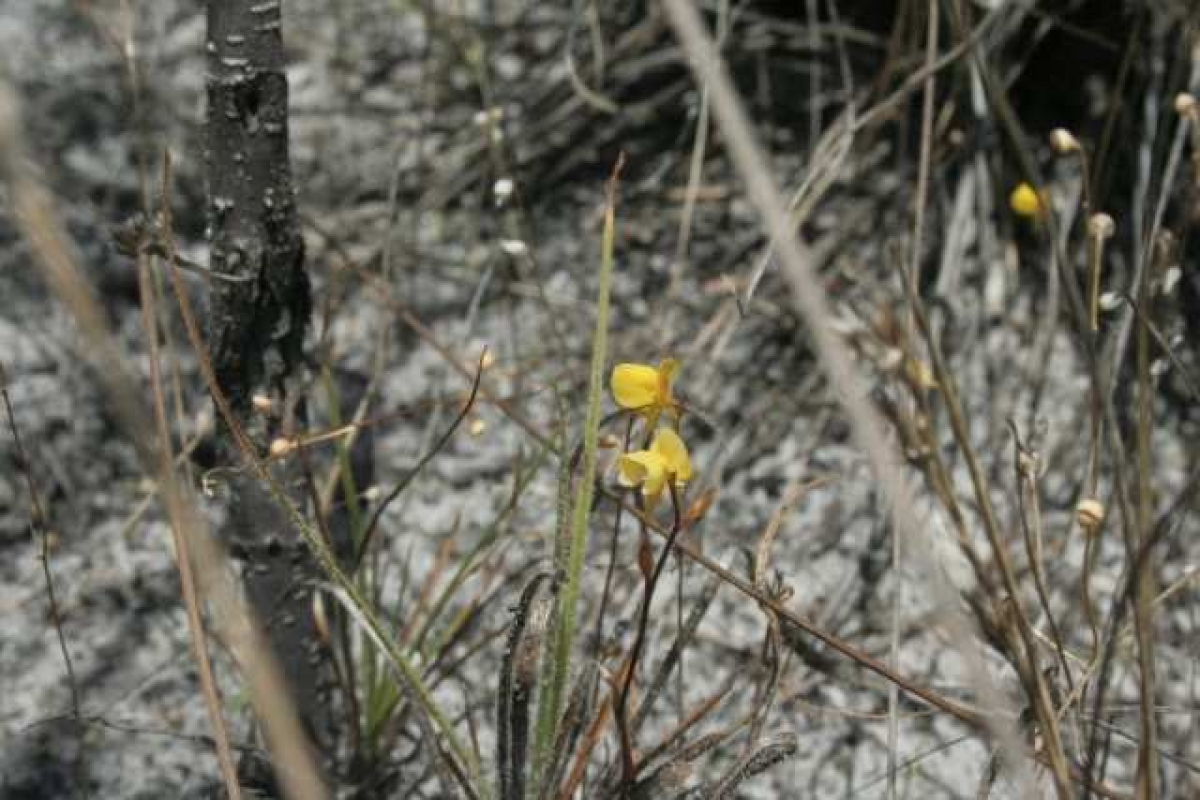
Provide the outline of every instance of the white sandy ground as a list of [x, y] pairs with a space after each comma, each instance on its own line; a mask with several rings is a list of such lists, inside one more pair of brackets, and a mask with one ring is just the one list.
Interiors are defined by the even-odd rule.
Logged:
[[[74, 769], [81, 764], [93, 797], [174, 798], [209, 784], [216, 772], [199, 694], [172, 559], [169, 533], [154, 502], [138, 517], [149, 487], [109, 416], [95, 380], [80, 363], [74, 325], [40, 287], [23, 244], [0, 215], [0, 350], [20, 426], [57, 539], [51, 562], [87, 727], [69, 721], [71, 698], [26, 513], [26, 493], [6, 428], [0, 440], [0, 743], [0, 799], [13, 800], [78, 797]], [[793, 605], [882, 657], [893, 603], [899, 602], [905, 638], [900, 671], [955, 697], [981, 678], [963, 663], [963, 646], [930, 623], [934, 579], [965, 589], [971, 582], [932, 503], [927, 541], [914, 543], [900, 600], [890, 573], [863, 587], [863, 560], [889, 558], [873, 481], [838, 425], [813, 412], [820, 402], [778, 284], [770, 274], [760, 292], [762, 313], [745, 321], [721, 347], [697, 337], [728, 297], [690, 277], [683, 283], [673, 336], [685, 365], [679, 388], [722, 427], [716, 436], [690, 424], [699, 481], [721, 483], [721, 496], [702, 533], [705, 549], [738, 571], [791, 480], [831, 476], [831, 485], [807, 496], [783, 526], [773, 561], [795, 593]], [[526, 412], [549, 432], [553, 424], [544, 381], [583, 378], [596, 261], [598, 186], [584, 186], [539, 213], [538, 274], [572, 346], [573, 361], [557, 362], [543, 310], [527, 281], [518, 300], [505, 300], [494, 273], [473, 318], [467, 310], [500, 248], [470, 214], [400, 218], [404, 234], [417, 229], [422, 248], [455, 265], [447, 280], [402, 258], [401, 282], [415, 310], [467, 361], [486, 343], [497, 356], [493, 389], [526, 394]], [[120, 286], [126, 265], [104, 249], [105, 206], [85, 192], [129, 172], [128, 130], [105, 109], [120, 108], [121, 74], [86, 25], [47, 0], [0, 6], [0, 45], [39, 131], [70, 119], [69, 107], [95, 94], [96, 139], [79, 132], [55, 153], [34, 137], [35, 155], [48, 166], [96, 278]], [[886, 754], [885, 689], [856, 671], [847, 684], [814, 673], [794, 659], [766, 732], [795, 731], [800, 753], [745, 788], [754, 797], [883, 797]], [[312, 5], [297, 6], [292, 66], [295, 152], [303, 213], [329, 214], [324, 198], [353, 185], [385, 196], [391, 166], [420, 160], [380, 122], [314, 112], [339, 91], [325, 50], [331, 29]], [[456, 527], [464, 551], [505, 502], [511, 462], [535, 444], [493, 408], [484, 407], [482, 436], [460, 435], [385, 516], [387, 553], [422, 575], [444, 536]], [[999, 291], [1008, 324], [984, 324], [959, 341], [955, 361], [980, 448], [991, 455], [1005, 520], [1013, 521], [1005, 416], [1024, 413], [1025, 344], [1033, 311], [1009, 278]], [[1065, 340], [1056, 350], [1043, 403], [1047, 545], [1064, 548], [1051, 566], [1057, 611], [1065, 613], [1083, 548], [1068, 539], [1069, 497], [1082, 455], [1082, 376]], [[614, 359], [653, 360], [664, 353], [656, 337], [674, 223], [641, 237], [632, 221], [624, 230], [614, 301]], [[989, 754], [983, 742], [943, 716], [910, 713], [900, 725], [901, 761], [954, 741], [901, 772], [903, 797], [972, 797]], [[197, 52], [203, 26], [197, 12], [164, 2], [140, 21], [157, 44], [150, 57], [174, 66], [162, 76], [183, 119], [163, 124], [184, 181], [197, 179], [198, 154], [179, 126], [198, 117], [202, 94]], [[704, 698], [734, 670], [756, 676], [765, 620], [755, 606], [725, 587], [700, 629], [698, 650], [687, 655], [687, 701]], [[384, 406], [462, 391], [465, 384], [430, 347], [398, 328], [382, 382]], [[369, 288], [357, 293], [334, 322], [339, 365], [367, 370], [377, 329], [394, 318]], [[506, 559], [514, 569], [542, 557], [552, 524], [553, 476], [548, 470], [524, 496]], [[385, 486], [403, 474], [450, 415], [397, 420], [377, 431], [377, 470]], [[1181, 639], [1162, 643], [1162, 699], [1172, 709], [1195, 708], [1195, 643]], [[1154, 446], [1164, 498], [1179, 486], [1189, 438], [1166, 422]], [[332, 221], [358, 227], [350, 238], [364, 254], [378, 244], [388, 209], [372, 200]], [[701, 208], [695, 251], [717, 252], [723, 224], [753, 236], [753, 219], [735, 208], [731, 221]], [[217, 663], [236, 742], [252, 737], [237, 681], [222, 656]], [[1199, 755], [1187, 715], [1163, 714], [1164, 742], [1194, 759]], [[491, 696], [499, 648], [491, 648], [466, 671], [476, 702]], [[594, 597], [606, 569], [609, 510], [600, 511], [587, 591]], [[1107, 598], [1117, 585], [1120, 551], [1114, 541], [1102, 553], [1096, 587]], [[110, 298], [128, 349], [141, 352], [138, 321], [127, 301]], [[1195, 775], [1167, 764], [1168, 796], [1195, 796]], [[190, 357], [183, 357], [190, 414], [206, 408]], [[992, 686], [1012, 698], [1012, 674], [992, 657], [985, 657]], [[1118, 740], [1110, 781], [1127, 781], [1132, 749]], [[674, 618], [674, 571], [664, 583], [655, 615]], [[623, 588], [634, 584], [631, 529], [620, 552]], [[1177, 631], [1195, 629], [1187, 603], [1163, 611]], [[319, 292], [328, 289], [328, 254], [313, 237]], [[1178, 579], [1196, 562], [1185, 557], [1163, 566], [1163, 581]], [[629, 219], [644, 220], [657, 213], [649, 200], [622, 208]], [[857, 270], [869, 236], [846, 246], [845, 263]], [[487, 612], [484, 629], [504, 624], [508, 600]], [[973, 263], [963, 271], [976, 283], [1000, 265]], [[1128, 674], [1111, 694], [1124, 703], [1135, 697]], [[994, 797], [1020, 797], [1014, 783], [1002, 779]], [[703, 578], [690, 567], [685, 594], [694, 594]], [[387, 35], [411, 35], [412, 25], [399, 20]], [[452, 686], [440, 692], [445, 703], [462, 704]], [[66, 108], [45, 100], [51, 90], [64, 93]], [[748, 708], [749, 691], [722, 718]], [[517, 364], [525, 374], [519, 386], [505, 369]], [[1132, 712], [1121, 727], [1137, 730]], [[1066, 616], [1077, 635], [1084, 623]], [[1196, 523], [1180, 533], [1195, 540]]]

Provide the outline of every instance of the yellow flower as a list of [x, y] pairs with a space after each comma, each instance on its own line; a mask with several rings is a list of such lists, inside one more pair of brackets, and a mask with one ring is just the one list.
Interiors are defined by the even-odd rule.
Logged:
[[641, 486], [642, 492], [651, 507], [658, 500], [670, 479], [676, 486], [681, 487], [691, 478], [692, 468], [686, 446], [678, 434], [668, 428], [661, 428], [656, 432], [649, 449], [632, 452], [621, 456], [618, 462], [618, 477], [621, 484], [627, 487]]
[[638, 412], [647, 418], [649, 427], [653, 428], [659, 417], [664, 411], [677, 417], [679, 408], [672, 394], [671, 385], [680, 365], [677, 359], [662, 360], [657, 368], [647, 364], [623, 363], [614, 367], [611, 379], [611, 386], [614, 399], [620, 407]]
[[1015, 214], [1022, 217], [1033, 219], [1042, 218], [1046, 212], [1046, 199], [1044, 195], [1038, 193], [1030, 184], [1022, 182], [1013, 189], [1009, 198], [1010, 207]]

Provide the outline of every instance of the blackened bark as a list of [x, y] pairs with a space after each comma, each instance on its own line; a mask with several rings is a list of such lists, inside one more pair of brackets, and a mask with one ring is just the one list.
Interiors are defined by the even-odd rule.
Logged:
[[288, 154], [287, 83], [283, 68], [280, 3], [276, 0], [210, 0], [208, 5], [207, 156], [213, 270], [254, 278], [249, 284], [222, 282], [213, 284], [211, 331], [214, 365], [221, 384], [238, 414], [249, 415], [251, 394], [262, 387], [277, 389], [289, 379], [301, 360], [303, 340], [310, 312], [309, 286], [303, 267], [303, 244], [296, 215]]
[[[207, 77], [206, 153], [212, 270], [250, 278], [247, 282], [212, 282], [208, 335], [210, 352], [217, 380], [238, 419], [264, 455], [271, 440], [294, 433], [304, 414], [299, 394], [304, 338], [310, 315], [310, 293], [292, 187], [288, 150], [288, 87], [284, 71], [280, 0], [207, 0]], [[311, 609], [311, 586], [316, 566], [302, 539], [261, 483], [247, 469], [230, 472], [229, 536], [231, 549], [246, 559], [245, 583], [249, 600], [265, 626], [288, 681], [292, 698], [318, 749], [328, 752], [329, 712]], [[286, 460], [273, 468], [296, 502], [301, 502], [296, 468]], [[235, 467], [243, 461], [227, 429], [223, 430], [222, 452], [227, 464]], [[271, 398], [274, 412], [262, 413], [251, 406], [254, 394]]]

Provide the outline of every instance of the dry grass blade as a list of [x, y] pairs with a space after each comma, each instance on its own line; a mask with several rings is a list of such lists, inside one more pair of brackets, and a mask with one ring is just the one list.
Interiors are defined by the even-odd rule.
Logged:
[[684, 786], [685, 781], [695, 772], [694, 763], [707, 753], [711, 752], [729, 739], [735, 733], [734, 729], [726, 729], [699, 737], [680, 748], [670, 761], [656, 769], [649, 775], [640, 779], [627, 790], [619, 781], [605, 797], [615, 800], [655, 800], [660, 797], [675, 797], [694, 794]]
[[683, 651], [692, 641], [700, 623], [711, 606], [722, 582], [718, 576], [712, 574], [704, 584], [699, 595], [694, 601], [681, 629], [677, 633], [670, 648], [644, 690], [642, 700], [633, 716], [631, 724], [634, 732], [638, 731], [653, 709], [655, 704], [662, 693], [671, 674], [678, 664]]
[[[876, 411], [869, 405], [846, 345], [837, 339], [830, 325], [829, 304], [821, 283], [795, 240], [785, 207], [752, 133], [752, 129], [731, 82], [694, 8], [682, 0], [663, 0], [670, 22], [691, 56], [690, 64], [698, 80], [711, 87], [715, 116], [725, 135], [731, 158], [744, 179], [750, 197], [763, 219], [766, 230], [777, 245], [785, 279], [792, 291], [793, 300], [811, 334], [818, 359], [828, 378], [887, 501], [889, 519], [896, 534], [910, 541], [909, 552], [928, 552], [919, 546], [922, 515], [918, 512], [912, 493]], [[980, 722], [998, 737], [1006, 751], [1014, 756], [1024, 750], [1012, 725], [1001, 720], [1016, 718], [1015, 709], [1008, 708], [1012, 715], [991, 715]], [[937, 598], [958, 641], [969, 642], [969, 624], [953, 611], [957, 607], [951, 595]], [[996, 708], [1009, 707], [982, 669], [971, 670], [987, 703]], [[929, 563], [932, 588], [940, 595], [950, 595], [935, 566]], [[895, 673], [879, 664], [872, 669], [894, 678]]]
[[[675, 545], [679, 551], [711, 573], [719, 576], [721, 580], [779, 616], [786, 632], [788, 625], [821, 642], [846, 658], [886, 680], [896, 682], [903, 690], [926, 703], [975, 727], [987, 728], [988, 723], [984, 716], [934, 691], [906, 678], [865, 652], [831, 634], [798, 614], [748, 581], [700, 551], [689, 541], [680, 541]], [[626, 511], [635, 515], [662, 538], [668, 534], [667, 528], [627, 504]], [[608, 493], [616, 502], [624, 502], [624, 498], [614, 493]]]
[[[919, 280], [932, 156], [933, 126], [935, 95], [935, 78], [932, 67], [938, 48], [939, 15], [937, 0], [928, 3], [925, 66], [927, 73], [923, 94], [920, 149], [909, 273], [915, 287]], [[901, 607], [905, 599], [904, 562], [904, 540], [896, 529], [892, 531], [892, 567], [897, 586], [890, 619], [889, 659], [892, 666], [898, 666], [900, 658]], [[891, 684], [888, 693], [888, 711], [887, 752], [889, 775], [887, 793], [889, 800], [896, 800], [898, 793], [896, 774], [899, 740], [899, 699], [897, 687]]]
[[[603, 703], [594, 709], [591, 701], [600, 672], [600, 666], [594, 661], [589, 660], [577, 680], [561, 722], [543, 779], [541, 794], [543, 798], [556, 797], [560, 800], [571, 800], [584, 778], [592, 753], [600, 742], [612, 709], [611, 703]], [[582, 733], [582, 742], [575, 753], [575, 760], [568, 774], [567, 764]], [[584, 725], [590, 716], [592, 722], [584, 732]]]
[[[434, 726], [431, 715], [420, 713], [414, 716], [430, 751], [432, 766], [443, 786], [443, 790], [450, 796], [464, 796], [472, 798], [477, 796], [468, 773], [468, 765], [462, 763], [459, 747], [445, 745], [443, 732]], [[330, 585], [327, 590], [338, 601], [349, 616], [378, 649], [380, 653], [389, 654], [390, 649], [374, 621], [367, 616], [360, 599], [353, 596], [344, 586]], [[387, 663], [392, 670], [397, 686], [415, 706], [421, 707], [424, 703], [409, 676], [405, 674], [403, 666], [394, 659], [388, 658]], [[461, 789], [461, 795], [453, 790], [454, 785]]]
[[375, 510], [367, 524], [352, 567], [349, 571], [352, 575], [357, 572], [363, 561], [381, 517], [386, 508], [397, 498], [412, 481], [445, 446], [469, 414], [474, 405], [478, 395], [487, 352], [486, 346], [479, 358], [469, 395], [456, 417], [434, 444], [421, 458], [411, 471], [393, 488]]
[[[128, 361], [110, 332], [103, 310], [78, 269], [74, 248], [57, 219], [50, 196], [29, 170], [18, 125], [18, 107], [9, 87], [0, 85], [0, 170], [9, 179], [18, 225], [29, 241], [52, 290], [68, 306], [88, 341], [91, 358], [123, 429], [129, 435], [145, 471], [157, 477], [158, 487], [173, 528], [179, 531], [186, 546], [181, 558], [191, 556], [198, 570], [198, 586], [204, 587], [214, 608], [213, 619], [248, 677], [253, 703], [266, 728], [267, 737], [275, 757], [290, 768], [279, 773], [286, 795], [297, 800], [318, 800], [325, 796], [320, 772], [315, 765], [294, 709], [288, 702], [279, 667], [263, 643], [261, 634], [228, 580], [222, 556], [207, 531], [191, 498], [176, 480], [169, 457], [165, 458], [144, 422], [154, 417], [146, 408], [127, 366]], [[220, 737], [221, 721], [213, 720], [214, 731]]]
[[[989, 483], [979, 457], [971, 443], [967, 422], [955, 381], [946, 366], [940, 345], [933, 334], [928, 317], [915, 295], [913, 281], [906, 275], [905, 284], [914, 318], [932, 356], [934, 372], [946, 407], [955, 441], [965, 460], [986, 536], [1005, 591], [1001, 604], [1011, 613], [1014, 631], [1010, 641], [1006, 642], [1009, 659], [1022, 683], [1039, 722], [1043, 727], [1046, 744], [1045, 749], [1050, 760], [1059, 797], [1069, 798], [1071, 775], [1058, 723], [1058, 716], [1046, 678], [1037, 662], [1037, 651], [1032, 632], [1032, 626], [1020, 600], [1021, 595], [1005, 544], [998, 517], [992, 503]], [[1009, 640], [1003, 629], [1001, 635]]]
[[784, 490], [782, 498], [760, 536], [755, 551], [752, 576], [756, 585], [762, 588], [766, 585], [768, 568], [771, 562], [770, 552], [783, 524], [790, 515], [799, 501], [810, 491], [824, 485], [829, 482], [825, 477], [807, 481], [796, 479]]
[[767, 632], [764, 657], [767, 669], [767, 676], [758, 689], [754, 707], [751, 712], [749, 727], [748, 748], [753, 748], [766, 724], [768, 714], [778, 695], [779, 688], [783, 675], [784, 656], [779, 617], [768, 609], [762, 609], [767, 618]]
[[798, 750], [798, 738], [792, 731], [776, 735], [742, 759], [718, 782], [705, 793], [706, 800], [723, 800], [733, 795], [741, 784], [753, 777], [794, 756]]
[[[211, 663], [200, 607], [201, 597], [196, 587], [191, 558], [180, 526], [172, 524], [171, 528], [182, 593], [203, 695], [213, 725], [218, 761], [230, 800], [241, 800], [241, 791], [230, 747], [229, 737], [220, 708], [221, 703]], [[166, 404], [160, 367], [156, 302], [157, 293], [151, 279], [150, 266], [145, 255], [138, 258], [138, 281], [142, 304], [143, 328], [148, 341], [156, 432], [161, 453], [161, 472], [168, 473], [174, 469], [176, 459], [172, 452], [172, 441], [168, 428]], [[164, 169], [164, 193], [166, 180]]]
[[530, 707], [537, 675], [537, 669], [550, 608], [548, 600], [542, 591], [552, 577], [546, 572], [535, 576], [525, 588], [515, 609], [501, 668], [497, 712], [497, 767], [499, 774], [499, 800], [524, 800], [526, 769], [529, 761], [529, 737]]
[[[1132, 610], [1136, 614], [1140, 600], [1137, 596], [1141, 574], [1153, 548], [1181, 526], [1188, 513], [1187, 506], [1200, 490], [1200, 465], [1194, 466], [1186, 484], [1166, 510], [1161, 514], [1151, 529], [1147, 530], [1142, 543], [1126, 572], [1121, 592], [1111, 607], [1099, 670], [1098, 689], [1092, 693], [1092, 719], [1100, 721], [1109, 685], [1109, 675], [1116, 657], [1118, 641], [1128, 635], [1129, 631], [1121, 631], [1121, 622], [1126, 612]], [[1086, 753], [1086, 764], [1095, 765], [1098, 761], [1097, 754], [1102, 731], [1100, 725], [1095, 725], [1092, 730]], [[1136, 623], [1133, 632], [1136, 637]]]
[[[63, 622], [50, 563], [50, 534], [46, 527], [48, 519], [40, 498], [33, 475], [30, 461], [17, 425], [8, 389], [9, 379], [4, 366], [0, 362], [0, 394], [14, 445], [19, 470], [24, 476], [29, 499], [30, 532], [37, 539], [39, 550], [38, 554], [49, 607], [49, 613], [63, 660], [71, 698], [71, 714], [76, 723], [81, 722], [81, 696], [71, 654], [64, 631]], [[77, 759], [76, 769], [81, 772], [84, 764], [85, 748], [81, 746]], [[81, 778], [77, 781], [87, 796], [87, 784]]]
[[480, 768], [476, 754], [469, 752], [457, 737], [448, 719], [431, 694], [421, 673], [384, 629], [383, 624], [370, 607], [359, 588], [342, 569], [329, 545], [308, 523], [263, 459], [233, 410], [215, 375], [191, 302], [176, 274], [172, 273], [174, 290], [188, 338], [198, 356], [202, 375], [220, 414], [248, 467], [260, 481], [272, 500], [286, 515], [316, 559], [320, 567], [337, 587], [339, 601], [353, 603], [355, 620], [369, 629], [370, 638], [377, 644], [397, 675], [401, 677], [406, 692], [435, 724], [441, 754], [440, 740], [445, 740], [458, 763], [453, 766], [456, 775], [460, 765], [466, 765], [471, 775], [478, 780]]
[[[653, 774], [665, 769], [671, 769], [680, 762], [693, 760], [698, 756], [689, 750], [689, 744], [680, 745], [680, 740], [701, 722], [709, 717], [734, 690], [735, 686], [731, 682], [722, 687], [711, 696], [696, 705], [673, 730], [667, 732], [659, 743], [648, 749], [641, 759], [642, 768], [663, 758], [672, 748], [677, 752], [663, 765], [654, 770], [645, 780], [653, 780]], [[708, 737], [702, 737], [696, 741], [705, 741]], [[679, 753], [689, 754], [687, 759]]]

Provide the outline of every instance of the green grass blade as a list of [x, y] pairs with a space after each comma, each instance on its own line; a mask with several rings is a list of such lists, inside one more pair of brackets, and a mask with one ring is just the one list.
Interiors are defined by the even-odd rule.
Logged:
[[[606, 364], [611, 282], [614, 260], [616, 182], [622, 164], [619, 160], [609, 184], [604, 222], [595, 329], [592, 342], [591, 364], [583, 436], [582, 468], [579, 475], [572, 514], [569, 545], [565, 554], [566, 568], [565, 581], [558, 599], [553, 634], [549, 640], [549, 682], [542, 687], [535, 744], [535, 762], [539, 781], [551, 744], [555, 740], [568, 678], [577, 621], [583, 566], [587, 550], [590, 513], [593, 499], [601, 399], [604, 387], [604, 369]], [[564, 449], [562, 458], [569, 460], [570, 454]], [[562, 554], [556, 541], [556, 555]]]

